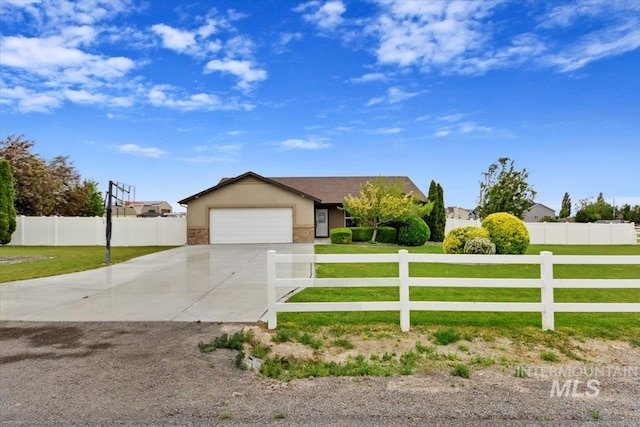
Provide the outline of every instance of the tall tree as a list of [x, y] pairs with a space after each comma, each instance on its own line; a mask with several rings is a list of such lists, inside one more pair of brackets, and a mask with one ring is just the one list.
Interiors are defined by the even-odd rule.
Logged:
[[35, 142], [25, 139], [23, 135], [10, 135], [4, 140], [0, 140], [0, 159], [4, 159], [9, 161], [14, 179], [15, 197], [15, 208], [18, 214], [23, 215], [41, 216], [52, 215], [85, 216], [87, 211], [91, 211], [92, 215], [99, 211], [89, 209], [85, 206], [96, 189], [80, 183], [80, 175], [68, 157], [58, 155], [49, 162], [32, 152]]
[[434, 242], [434, 229], [436, 228], [435, 221], [436, 214], [435, 213], [436, 201], [438, 198], [437, 183], [435, 180], [431, 180], [428, 194], [427, 198], [428, 202], [432, 207], [428, 213], [422, 217], [423, 219], [430, 229], [431, 233], [429, 240]]
[[16, 213], [14, 205], [14, 186], [13, 177], [11, 171], [11, 166], [7, 160], [0, 159], [0, 245], [6, 245], [11, 241], [12, 235], [16, 229]]
[[358, 218], [362, 223], [373, 227], [374, 231], [371, 241], [375, 242], [378, 230], [380, 226], [396, 221], [402, 221], [416, 215], [420, 207], [418, 202], [413, 196], [412, 192], [404, 194], [406, 183], [401, 180], [392, 180], [380, 178], [372, 181], [368, 181], [361, 187], [359, 198], [350, 194], [344, 198], [343, 208], [353, 217]]
[[444, 239], [446, 220], [446, 208], [444, 202], [444, 194], [442, 186], [437, 182], [434, 202], [434, 206], [430, 216], [431, 222], [432, 223], [430, 241], [442, 242]]
[[519, 218], [523, 218], [523, 213], [533, 205], [536, 193], [533, 188], [527, 181], [529, 175], [526, 168], [520, 171], [515, 169], [514, 165], [514, 161], [506, 157], [498, 158], [498, 162], [490, 165], [487, 172], [483, 173], [484, 181], [480, 182], [480, 193], [478, 201], [480, 218], [484, 218], [492, 213], [501, 212], [506, 212], [514, 215]]
[[571, 213], [571, 199], [568, 192], [565, 192], [565, 193], [562, 200], [561, 209], [559, 213], [559, 217], [561, 218], [565, 218], [570, 217]]

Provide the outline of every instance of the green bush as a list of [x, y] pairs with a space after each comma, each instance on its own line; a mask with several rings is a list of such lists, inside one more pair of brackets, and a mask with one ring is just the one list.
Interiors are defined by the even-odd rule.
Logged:
[[384, 227], [379, 227], [377, 236], [376, 241], [382, 243], [396, 243], [397, 237], [397, 231], [395, 228], [386, 226]]
[[360, 226], [358, 227], [350, 227], [349, 229], [352, 233], [352, 242], [366, 242], [371, 241], [373, 234], [374, 228], [370, 226]]
[[486, 229], [489, 233], [491, 241], [496, 245], [496, 253], [501, 254], [524, 254], [529, 246], [530, 239], [528, 231], [523, 221], [511, 214], [504, 212], [499, 212], [487, 216], [482, 222], [482, 227]]
[[330, 231], [330, 239], [332, 244], [350, 244], [352, 241], [352, 231], [348, 228], [335, 228]]
[[[352, 242], [368, 242], [372, 240], [374, 229], [372, 226], [360, 226], [358, 227], [348, 227], [352, 232]], [[384, 243], [395, 243], [396, 241], [397, 232], [395, 228], [391, 227], [379, 227], [376, 239], [377, 242]]]
[[490, 237], [489, 231], [485, 228], [473, 226], [465, 226], [456, 228], [450, 231], [446, 236], [443, 243], [443, 251], [448, 254], [460, 254], [464, 253], [464, 248], [468, 240], [481, 237], [489, 239]]
[[491, 255], [496, 253], [496, 248], [495, 244], [490, 241], [492, 240], [483, 237], [479, 237], [468, 240], [465, 245], [463, 250], [464, 254], [487, 254]]
[[406, 246], [423, 246], [429, 238], [431, 233], [429, 227], [423, 219], [418, 217], [412, 217], [405, 221], [399, 226], [398, 233], [398, 239], [397, 237], [398, 244]]

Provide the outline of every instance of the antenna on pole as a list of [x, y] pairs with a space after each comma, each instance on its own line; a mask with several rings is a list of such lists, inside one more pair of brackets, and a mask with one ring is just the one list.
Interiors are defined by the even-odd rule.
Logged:
[[[116, 182], [110, 180], [105, 201], [106, 213], [106, 263], [108, 266], [111, 262], [111, 248], [112, 226], [112, 214], [113, 206], [125, 208], [130, 199], [132, 193], [135, 199], [135, 187], [130, 185]], [[125, 196], [127, 200], [125, 201]]]

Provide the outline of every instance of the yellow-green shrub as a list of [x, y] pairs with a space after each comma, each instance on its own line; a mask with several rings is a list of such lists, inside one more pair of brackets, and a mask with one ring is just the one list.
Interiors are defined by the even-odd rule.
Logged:
[[530, 238], [529, 233], [523, 221], [511, 214], [504, 212], [499, 212], [487, 216], [482, 222], [482, 227], [486, 229], [489, 233], [491, 241], [496, 245], [496, 253], [501, 254], [524, 254], [529, 246]]
[[448, 233], [445, 238], [443, 244], [443, 249], [446, 254], [461, 254], [464, 252], [464, 248], [467, 241], [476, 238], [481, 237], [490, 239], [490, 236], [488, 230], [482, 227], [470, 226], [461, 227], [455, 228]]

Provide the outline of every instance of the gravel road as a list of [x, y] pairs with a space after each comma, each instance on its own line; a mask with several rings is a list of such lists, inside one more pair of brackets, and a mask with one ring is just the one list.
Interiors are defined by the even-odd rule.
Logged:
[[196, 344], [224, 333], [233, 333], [246, 325], [165, 322], [161, 323], [49, 323], [3, 322], [0, 326], [0, 424], [5, 425], [347, 425], [365, 426], [388, 425], [445, 425], [468, 426], [499, 425], [622, 425], [635, 426], [640, 424], [640, 378], [631, 376], [610, 376], [599, 378], [599, 396], [549, 397], [553, 379], [540, 377], [516, 378], [513, 371], [490, 367], [474, 374], [468, 379], [453, 377], [446, 370], [420, 376], [303, 379], [286, 383], [262, 378], [254, 372], [238, 370], [234, 364], [235, 351], [219, 350], [210, 354], [200, 354]]

